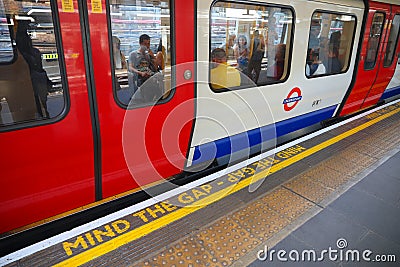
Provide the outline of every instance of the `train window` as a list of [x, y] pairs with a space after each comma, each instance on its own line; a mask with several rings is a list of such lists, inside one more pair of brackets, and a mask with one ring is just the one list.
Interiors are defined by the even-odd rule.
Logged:
[[330, 75], [344, 72], [348, 69], [356, 23], [355, 16], [344, 14], [339, 14], [324, 12], [315, 12], [312, 17], [309, 37], [306, 67], [306, 77], [313, 77], [323, 75]]
[[210, 26], [210, 39], [211, 43], [210, 50], [210, 86], [216, 93], [224, 89], [236, 89], [275, 83], [286, 79], [289, 71], [289, 53], [292, 43], [293, 11], [289, 8], [274, 6], [237, 3], [219, 1], [214, 4], [211, 9]]
[[382, 13], [378, 13], [378, 12], [374, 14], [374, 15], [371, 27], [368, 41], [367, 45], [366, 58], [365, 56], [364, 69], [366, 70], [373, 69], [375, 66], [378, 53], [380, 40], [385, 18], [385, 15]]
[[399, 37], [400, 31], [400, 15], [395, 15], [391, 25], [389, 37], [384, 58], [384, 67], [387, 67], [391, 65], [393, 61]]
[[111, 38], [112, 46], [112, 67], [114, 74], [115, 85], [114, 90], [117, 101], [124, 106], [131, 108], [138, 107], [164, 101], [171, 95], [171, 56], [170, 33], [170, 4], [168, 0], [151, 0], [146, 1], [126, 0], [110, 0], [110, 17], [112, 34]]
[[0, 64], [3, 63], [11, 63], [11, 62], [14, 58], [14, 54], [11, 40], [10, 33], [8, 26], [11, 22], [7, 20], [7, 17], [5, 11], [3, 2], [1, 0], [0, 5], [0, 29], [1, 33], [0, 38]]
[[0, 130], [8, 129], [12, 126], [41, 121], [57, 117], [63, 111], [65, 103], [60, 72], [60, 63], [58, 59], [60, 48], [56, 43], [55, 33], [52, 10], [49, 1], [40, 0], [34, 1], [6, 1], [0, 0], [1, 35], [0, 40]]

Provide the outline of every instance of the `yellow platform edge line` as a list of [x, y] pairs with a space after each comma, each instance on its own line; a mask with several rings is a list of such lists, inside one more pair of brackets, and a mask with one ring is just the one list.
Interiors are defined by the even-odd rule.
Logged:
[[232, 194], [248, 186], [253, 183], [265, 178], [268, 174], [276, 172], [299, 161], [352, 135], [395, 114], [399, 112], [400, 108], [396, 109], [360, 125], [339, 135], [334, 137], [304, 151], [282, 162], [280, 162], [268, 169], [260, 172], [251, 177], [242, 180], [236, 184], [230, 186], [191, 204], [190, 206], [186, 206], [135, 229], [129, 232], [81, 253], [59, 263], [53, 266], [79, 266], [116, 249], [128, 243], [138, 239], [150, 233], [184, 217], [212, 203], [221, 198]]

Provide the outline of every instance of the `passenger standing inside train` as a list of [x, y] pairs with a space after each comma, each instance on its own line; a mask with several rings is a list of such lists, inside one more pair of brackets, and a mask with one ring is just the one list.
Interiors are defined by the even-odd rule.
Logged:
[[159, 44], [157, 48], [157, 52], [155, 57], [155, 61], [158, 71], [160, 71], [164, 70], [165, 66], [165, 62], [166, 56], [165, 48], [162, 44], [162, 39], [160, 39]]
[[117, 69], [126, 69], [127, 67], [126, 60], [124, 55], [120, 49], [120, 46], [121, 42], [119, 38], [115, 36], [112, 36], [113, 48], [114, 67]]
[[211, 84], [213, 89], [220, 89], [236, 87], [241, 85], [241, 78], [240, 73], [235, 67], [228, 66], [227, 61], [226, 54], [224, 50], [220, 48], [217, 48], [212, 51], [211, 55], [213, 64], [215, 62], [215, 67], [211, 69], [210, 74], [210, 78]]
[[321, 30], [321, 26], [318, 20], [312, 20], [311, 25], [311, 27], [309, 39], [309, 43], [308, 48], [311, 49], [315, 50], [320, 49], [320, 41], [319, 37]]
[[285, 62], [286, 46], [285, 44], [278, 44], [276, 48], [276, 52], [274, 60], [274, 62], [270, 68], [271, 69], [270, 73], [273, 75], [271, 75], [274, 80], [280, 80], [284, 73]]
[[30, 37], [27, 32], [28, 28], [28, 22], [23, 20], [19, 20], [16, 36], [17, 47], [20, 52], [27, 63], [29, 67], [32, 85], [33, 89], [38, 113], [41, 117], [46, 118], [50, 118], [50, 116], [47, 107], [47, 98], [49, 90], [52, 88], [52, 83], [49, 79], [46, 72], [43, 67], [42, 63], [41, 52], [37, 48], [33, 47], [32, 39]]
[[[124, 55], [120, 49], [120, 43], [121, 43], [119, 38], [115, 36], [112, 36], [113, 50], [113, 58], [114, 66], [115, 70], [117, 70], [127, 69], [127, 65], [126, 60]], [[115, 85], [117, 90], [121, 90], [121, 88], [120, 84], [118, 80], [118, 76], [116, 71], [115, 72]]]
[[136, 78], [137, 86], [141, 86], [152, 74], [155, 70], [155, 57], [153, 52], [150, 48], [150, 37], [146, 34], [142, 34], [139, 38], [139, 42], [140, 46], [138, 50], [130, 53], [129, 58], [129, 71], [135, 74]]
[[370, 38], [368, 39], [367, 48], [367, 52], [365, 60], [365, 68], [367, 69], [373, 69], [376, 62], [376, 58], [379, 46], [380, 35], [381, 27], [380, 25], [375, 25], [375, 23], [372, 27], [370, 34]]
[[[139, 49], [130, 53], [129, 58], [129, 71], [132, 75], [133, 81], [129, 84], [133, 86], [133, 94], [135, 94], [140, 86], [152, 75], [150, 69], [150, 68], [154, 68], [154, 63], [155, 59], [154, 54], [150, 48], [150, 37], [146, 34], [142, 34], [139, 38]], [[135, 95], [138, 99], [138, 97], [142, 98], [142, 96]]]
[[[261, 69], [261, 65], [264, 54], [264, 38], [260, 35], [258, 30], [254, 30], [253, 37], [251, 41], [250, 48], [250, 58], [248, 67], [247, 72], [248, 77], [249, 77], [256, 83], [257, 83], [260, 73]], [[253, 71], [255, 72], [254, 77], [253, 75]]]
[[157, 101], [161, 96], [162, 92], [162, 88], [160, 85], [159, 76], [149, 79], [158, 72], [157, 61], [155, 56], [153, 52], [150, 48], [150, 37], [146, 34], [142, 34], [139, 38], [139, 42], [140, 46], [138, 50], [130, 53], [129, 58], [129, 70], [136, 78], [135, 82], [137, 87], [133, 89], [134, 96], [134, 100], [143, 100], [147, 102]]
[[235, 59], [234, 52], [234, 48], [235, 44], [236, 36], [235, 34], [230, 34], [228, 38], [228, 41], [219, 46], [219, 48], [221, 48], [225, 50], [226, 51], [227, 59], [227, 60], [231, 60]]
[[333, 44], [330, 44], [329, 47], [328, 57], [327, 64], [327, 73], [331, 73], [335, 74], [336, 73], [340, 73], [340, 72], [342, 68], [341, 64], [338, 58], [338, 56], [339, 52], [337, 47]]
[[246, 68], [247, 70], [249, 60], [248, 59], [248, 55], [249, 53], [247, 45], [247, 39], [244, 35], [240, 35], [237, 42], [234, 46], [234, 52], [235, 60], [236, 58], [238, 64], [238, 68], [242, 71], [246, 71]]

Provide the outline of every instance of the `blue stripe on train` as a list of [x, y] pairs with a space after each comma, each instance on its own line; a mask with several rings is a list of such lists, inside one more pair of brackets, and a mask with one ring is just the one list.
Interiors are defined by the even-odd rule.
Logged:
[[282, 136], [295, 131], [312, 125], [332, 117], [337, 106], [336, 105], [313, 112], [302, 115], [269, 125], [265, 126], [218, 140], [195, 147], [192, 165], [195, 165], [215, 158], [219, 158], [262, 143], [261, 141], [265, 142], [276, 137]]
[[400, 86], [398, 87], [396, 87], [385, 90], [385, 91], [381, 97], [380, 100], [383, 100], [400, 94]]

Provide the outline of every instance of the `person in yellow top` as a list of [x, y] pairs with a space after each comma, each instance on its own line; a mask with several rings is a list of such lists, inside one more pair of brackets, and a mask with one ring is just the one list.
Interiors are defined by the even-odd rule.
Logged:
[[221, 48], [215, 48], [212, 52], [211, 56], [213, 60], [211, 61], [215, 63], [215, 67], [211, 69], [210, 74], [210, 78], [212, 89], [222, 89], [235, 87], [240, 86], [241, 82], [241, 78], [240, 73], [237, 69], [228, 65], [225, 51]]

